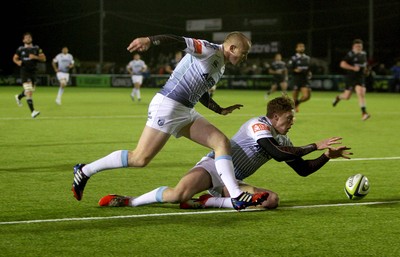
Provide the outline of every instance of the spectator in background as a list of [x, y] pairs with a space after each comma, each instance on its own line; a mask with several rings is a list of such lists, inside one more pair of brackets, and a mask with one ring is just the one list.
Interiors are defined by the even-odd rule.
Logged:
[[[310, 80], [312, 75], [310, 68], [310, 57], [305, 54], [305, 44], [300, 42], [296, 46], [296, 54], [292, 56], [288, 63], [288, 70], [291, 74], [291, 85], [293, 89], [293, 98], [295, 105], [295, 109], [298, 113], [300, 104], [309, 100], [311, 96]], [[301, 92], [301, 98], [298, 97]]]
[[380, 75], [385, 76], [390, 74], [390, 72], [386, 67], [384, 63], [380, 63], [375, 70], [375, 74], [378, 75]]
[[179, 51], [175, 52], [175, 57], [171, 60], [170, 61], [165, 67], [164, 71], [168, 74], [172, 74], [173, 71], [180, 61], [182, 59], [183, 55], [182, 51]]
[[393, 76], [393, 78], [390, 84], [391, 84], [391, 91], [394, 92], [400, 92], [400, 59], [397, 59], [395, 65], [390, 68], [392, 69], [390, 69]]
[[374, 85], [376, 73], [375, 72], [373, 69], [373, 66], [369, 65], [367, 65], [365, 71], [365, 86], [367, 90], [372, 91], [374, 90]]
[[332, 103], [334, 108], [338, 104], [340, 100], [349, 100], [354, 89], [356, 93], [358, 98], [359, 105], [361, 109], [362, 119], [364, 121], [370, 118], [370, 114], [366, 110], [366, 101], [365, 97], [366, 93], [365, 80], [367, 64], [367, 53], [363, 49], [363, 41], [360, 39], [355, 39], [352, 44], [352, 48], [345, 56], [340, 63], [341, 68], [347, 71], [346, 80], [346, 87], [343, 93], [337, 95]]
[[24, 45], [19, 47], [13, 57], [13, 61], [16, 65], [20, 67], [20, 73], [22, 82], [23, 90], [19, 95], [15, 95], [15, 99], [18, 106], [22, 107], [21, 99], [26, 96], [27, 100], [26, 101], [31, 112], [31, 117], [34, 118], [38, 116], [40, 112], [34, 109], [33, 101], [32, 97], [35, 90], [36, 84], [36, 80], [37, 66], [38, 62], [46, 62], [46, 57], [41, 48], [37, 45], [33, 45], [33, 39], [31, 33], [23, 33], [23, 40]]
[[280, 53], [276, 53], [273, 62], [272, 62], [268, 71], [269, 74], [273, 75], [273, 79], [271, 87], [266, 93], [266, 97], [265, 98], [267, 99], [269, 95], [270, 95], [277, 90], [279, 84], [282, 94], [286, 95], [287, 94], [287, 90], [288, 84], [287, 85], [288, 77], [288, 71], [286, 65], [286, 63], [282, 60], [282, 56]]
[[135, 53], [133, 56], [133, 60], [130, 61], [126, 67], [128, 72], [131, 76], [131, 79], [133, 84], [133, 88], [131, 94], [132, 101], [134, 101], [136, 96], [139, 103], [141, 100], [141, 94], [140, 89], [143, 83], [143, 73], [147, 70], [147, 66], [143, 60], [141, 60], [141, 57], [139, 53]]
[[64, 89], [68, 84], [70, 77], [70, 73], [69, 75], [70, 69], [74, 68], [74, 60], [73, 56], [69, 53], [69, 51], [68, 47], [64, 46], [59, 54], [54, 58], [52, 62], [52, 66], [54, 70], [56, 73], [57, 79], [59, 82], [59, 88], [58, 93], [56, 99], [56, 103], [61, 106], [61, 100], [64, 90]]

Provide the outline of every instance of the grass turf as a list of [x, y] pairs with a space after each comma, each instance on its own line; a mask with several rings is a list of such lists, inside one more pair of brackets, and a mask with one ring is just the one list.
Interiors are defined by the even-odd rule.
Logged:
[[[21, 91], [21, 87], [0, 87], [0, 187], [2, 194], [0, 205], [0, 256], [218, 256], [400, 256], [400, 249], [397, 242], [400, 235], [398, 176], [400, 145], [396, 130], [400, 124], [398, 106], [400, 94], [367, 93], [368, 109], [373, 117], [363, 123], [355, 94], [350, 101], [341, 101], [335, 109], [331, 105], [335, 92], [313, 92], [311, 100], [301, 105], [296, 121], [289, 134], [295, 145], [303, 145], [332, 136], [343, 136], [343, 144], [353, 147], [353, 160], [331, 161], [316, 173], [306, 178], [300, 177], [286, 165], [272, 160], [246, 181], [278, 192], [281, 199], [280, 207], [273, 211], [241, 212], [213, 209], [199, 210], [181, 210], [174, 204], [159, 204], [137, 208], [99, 208], [96, 202], [104, 195], [111, 193], [138, 195], [162, 185], [174, 186], [178, 179], [209, 150], [183, 139], [172, 139], [145, 169], [118, 169], [98, 174], [88, 182], [83, 200], [79, 202], [74, 199], [70, 190], [72, 181], [72, 166], [79, 162], [88, 163], [119, 149], [134, 149], [146, 120], [147, 106], [156, 90], [142, 88], [142, 102], [132, 102], [129, 95], [131, 89], [91, 88], [66, 88], [61, 107], [55, 104], [56, 87], [39, 87], [34, 94], [34, 105], [41, 113], [36, 119], [32, 119], [25, 101], [23, 107], [17, 107], [13, 96]], [[216, 92], [215, 100], [223, 106], [240, 103], [245, 107], [227, 116], [216, 115], [199, 104], [196, 109], [229, 136], [233, 135], [241, 124], [249, 118], [265, 114], [264, 91], [221, 90]], [[343, 191], [345, 180], [354, 173], [363, 173], [370, 179], [371, 187], [369, 195], [358, 202], [348, 200]], [[349, 205], [349, 203], [385, 202], [383, 204]], [[323, 152], [309, 154], [306, 158], [314, 158]]]

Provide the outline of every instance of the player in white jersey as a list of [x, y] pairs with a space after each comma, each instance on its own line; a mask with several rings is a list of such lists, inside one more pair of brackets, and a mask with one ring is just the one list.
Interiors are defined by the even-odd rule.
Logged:
[[64, 46], [62, 49], [61, 53], [57, 54], [57, 56], [53, 59], [52, 64], [53, 68], [56, 73], [57, 79], [59, 82], [59, 88], [58, 93], [56, 99], [56, 103], [61, 106], [61, 100], [64, 90], [65, 87], [67, 86], [70, 79], [70, 73], [69, 75], [70, 69], [74, 68], [74, 60], [73, 56], [69, 53], [69, 48]]
[[[236, 178], [242, 190], [255, 193], [267, 192], [269, 196], [262, 204], [263, 208], [274, 209], [279, 205], [279, 197], [276, 193], [267, 189], [246, 184], [243, 180], [256, 172], [259, 168], [270, 160], [284, 161], [296, 172], [301, 176], [307, 176], [318, 170], [331, 159], [342, 157], [348, 159], [351, 154], [348, 147], [344, 146], [333, 147], [333, 145], [341, 143], [341, 137], [333, 137], [301, 147], [294, 147], [287, 134], [293, 124], [294, 118], [294, 103], [288, 96], [282, 96], [272, 100], [268, 103], [266, 116], [262, 116], [250, 119], [241, 126], [239, 130], [231, 139], [232, 155]], [[133, 197], [117, 195], [108, 195], [100, 199], [99, 206], [130, 206], [134, 207], [154, 203], [181, 203], [180, 208], [205, 208], [210, 207], [233, 208], [229, 193], [218, 173], [215, 166], [215, 153], [212, 151], [198, 162], [178, 183], [175, 188], [165, 187], [160, 187], [138, 197]], [[319, 158], [305, 161], [302, 157], [316, 150], [326, 150]], [[189, 198], [208, 189], [210, 194], [206, 194], [197, 199], [185, 200]]]
[[[125, 167], [144, 167], [151, 161], [167, 142], [172, 134], [176, 138], [183, 136], [201, 145], [213, 149], [215, 153], [215, 161], [216, 169], [224, 182], [230, 194], [233, 206], [238, 210], [259, 204], [266, 199], [268, 193], [251, 194], [241, 190], [234, 174], [229, 140], [224, 134], [208, 121], [193, 108], [198, 101], [208, 108], [221, 115], [226, 115], [242, 107], [239, 103], [225, 108], [221, 107], [210, 97], [208, 90], [218, 82], [224, 73], [226, 63], [237, 65], [246, 60], [251, 46], [250, 40], [243, 34], [239, 32], [233, 32], [228, 34], [222, 44], [216, 44], [203, 40], [172, 35], [161, 35], [137, 38], [130, 43], [127, 49], [131, 52], [148, 50], [150, 46], [166, 45], [175, 46], [178, 50], [182, 50], [187, 53], [178, 64], [164, 86], [153, 98], [149, 106], [147, 123], [134, 151], [122, 150], [116, 151], [98, 160], [88, 164], [77, 164], [74, 168], [74, 181], [72, 185], [72, 190], [76, 199], [81, 200], [86, 183], [91, 176], [103, 170]], [[161, 194], [164, 189], [160, 188], [157, 194]]]
[[133, 56], [133, 60], [130, 61], [127, 66], [127, 70], [131, 76], [133, 87], [131, 94], [131, 97], [134, 102], [135, 96], [136, 96], [139, 102], [141, 99], [140, 89], [143, 82], [143, 72], [147, 71], [147, 66], [143, 60], [141, 60], [141, 58], [140, 54], [136, 53]]

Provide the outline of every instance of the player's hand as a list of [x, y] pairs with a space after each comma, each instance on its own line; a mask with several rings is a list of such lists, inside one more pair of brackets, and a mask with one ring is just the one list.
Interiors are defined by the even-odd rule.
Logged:
[[326, 139], [316, 143], [317, 147], [317, 150], [321, 150], [326, 149], [333, 145], [337, 144], [341, 144], [342, 137], [332, 137], [327, 139]]
[[232, 113], [235, 109], [239, 109], [244, 106], [240, 104], [236, 104], [225, 108], [222, 108], [222, 110], [220, 114], [222, 115], [226, 115]]
[[140, 37], [142, 38], [137, 38], [132, 41], [127, 48], [128, 51], [132, 53], [132, 52], [136, 51], [140, 52], [147, 51], [150, 47], [151, 43], [149, 38], [147, 37]]
[[341, 157], [346, 159], [350, 159], [349, 155], [353, 155], [353, 153], [346, 150], [348, 150], [352, 149], [345, 146], [340, 146], [338, 147], [330, 147], [326, 153], [325, 154], [328, 158], [333, 159]]

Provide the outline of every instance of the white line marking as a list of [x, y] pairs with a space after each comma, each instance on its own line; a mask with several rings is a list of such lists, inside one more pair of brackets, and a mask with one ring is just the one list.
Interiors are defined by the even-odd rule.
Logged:
[[[103, 220], [116, 219], [138, 218], [151, 217], [173, 216], [188, 215], [216, 214], [214, 213], [227, 213], [238, 212], [235, 210], [228, 209], [230, 210], [217, 210], [199, 211], [189, 212], [167, 213], [144, 214], [134, 215], [113, 216], [105, 217], [92, 217], [70, 218], [56, 219], [34, 220], [16, 221], [0, 222], [0, 225], [25, 224], [38, 223], [64, 222], [69, 221]], [[391, 201], [369, 202], [345, 203], [332, 204], [312, 205], [297, 206], [277, 207], [280, 209], [300, 209], [311, 208], [332, 207], [355, 206], [369, 205], [390, 204], [395, 204], [400, 203], [400, 199], [399, 201]], [[239, 212], [258, 211], [265, 211], [262, 209], [247, 209]]]
[[370, 158], [361, 158], [345, 159], [333, 159], [329, 161], [333, 162], [350, 161], [372, 161], [379, 160], [377, 161], [386, 160], [399, 160], [400, 158], [400, 157], [374, 157]]

